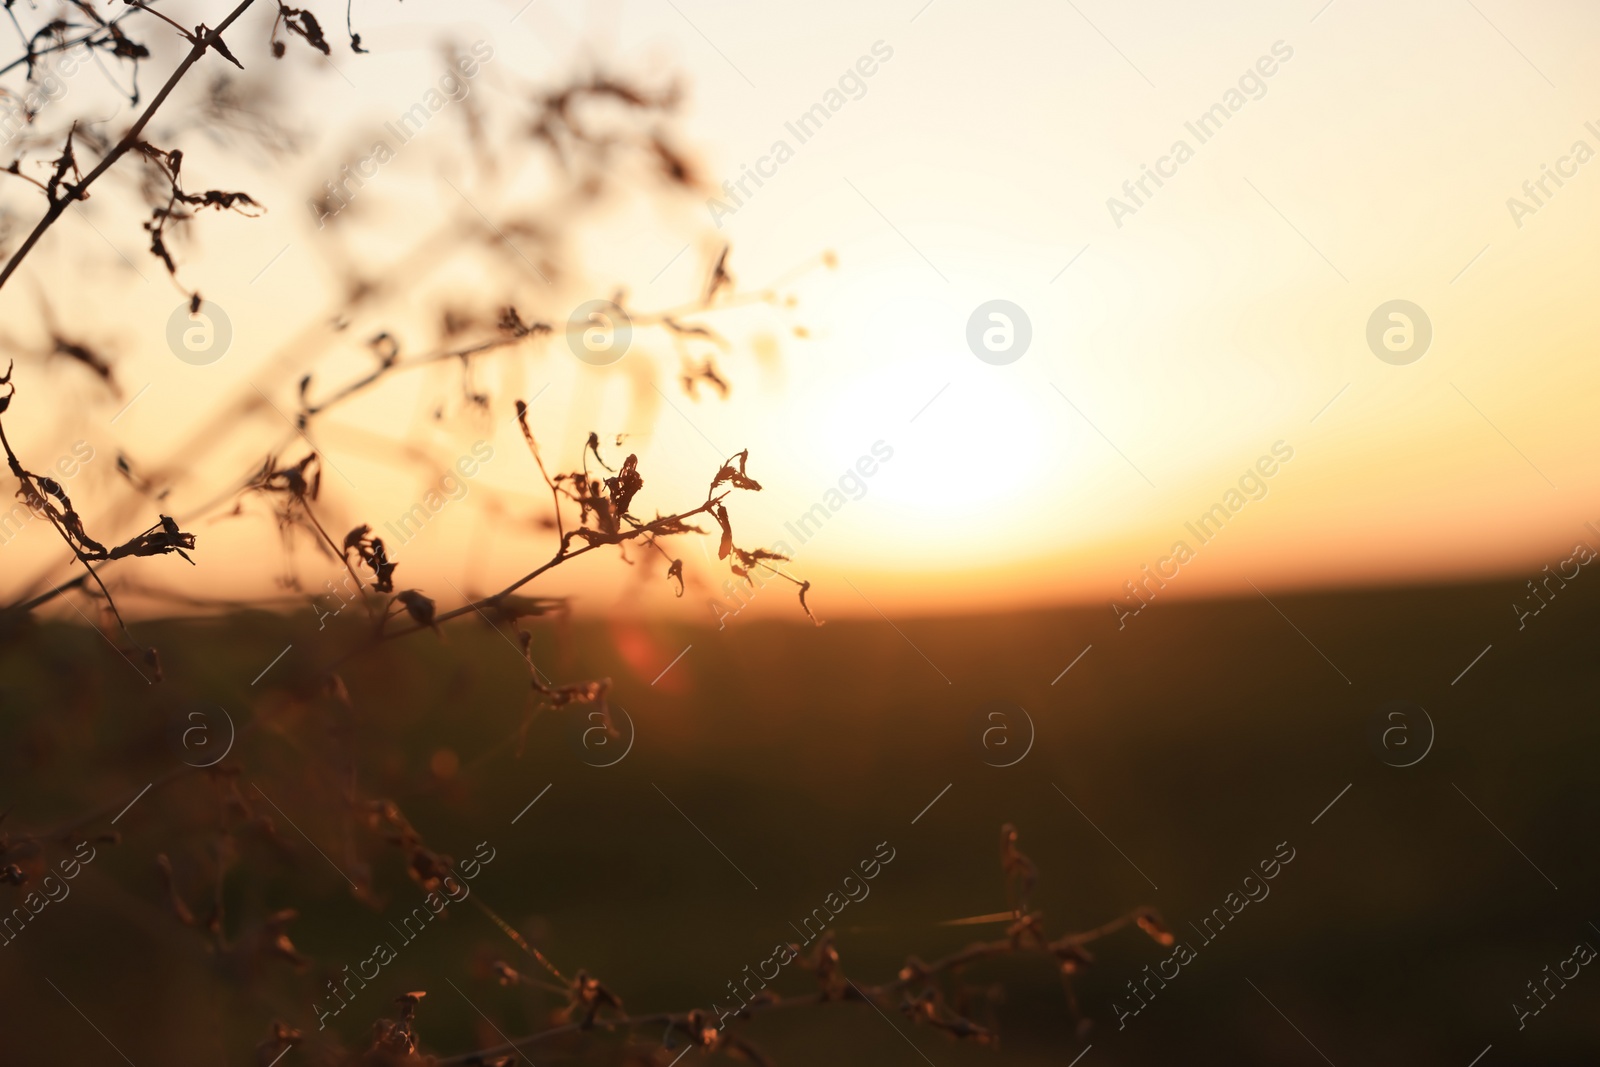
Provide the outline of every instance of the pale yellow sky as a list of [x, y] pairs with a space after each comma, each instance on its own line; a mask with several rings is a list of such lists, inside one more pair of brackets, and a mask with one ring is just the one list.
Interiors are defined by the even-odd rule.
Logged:
[[[554, 341], [483, 369], [499, 400], [492, 418], [431, 427], [426, 414], [456, 379], [413, 377], [335, 415], [324, 429], [331, 513], [380, 527], [419, 499], [425, 479], [374, 460], [358, 434], [406, 431], [447, 462], [485, 439], [495, 452], [471, 484], [521, 493], [521, 511], [537, 515], [543, 487], [510, 422], [510, 397], [535, 394], [534, 426], [559, 467], [575, 464], [586, 432], [627, 433], [647, 478], [643, 511], [693, 504], [722, 453], [746, 448], [767, 491], [731, 507], [742, 544], [788, 539], [826, 617], [872, 611], [845, 578], [885, 609], [908, 612], [1117, 597], [1280, 440], [1294, 452], [1171, 583], [1169, 596], [1366, 581], [1422, 581], [1539, 566], [1563, 557], [1600, 515], [1600, 444], [1586, 426], [1600, 382], [1591, 353], [1600, 162], [1576, 163], [1575, 141], [1600, 152], [1600, 85], [1584, 50], [1600, 14], [1581, 4], [1242, 3], [1220, 12], [1183, 4], [806, 4], [786, 8], [693, 1], [586, 4], [537, 1], [517, 15], [517, 4], [371, 5], [358, 24], [371, 56], [335, 48], [332, 67], [292, 47], [284, 87], [306, 151], [285, 163], [190, 132], [181, 137], [196, 184], [248, 189], [270, 207], [262, 219], [206, 216], [181, 254], [184, 277], [229, 313], [235, 341], [219, 363], [190, 367], [167, 350], [166, 323], [181, 300], [112, 196], [63, 223], [0, 297], [5, 335], [34, 337], [40, 288], [69, 284], [88, 301], [55, 300], [57, 317], [114, 352], [127, 395], [109, 398], [65, 365], [25, 365], [7, 431], [43, 465], [81, 438], [97, 450], [82, 474], [82, 511], [124, 537], [149, 523], [89, 502], [113, 497], [115, 450], [154, 462], [221, 401], [257, 381], [288, 412], [294, 378], [261, 378], [289, 339], [327, 337], [335, 247], [315, 227], [305, 196], [439, 80], [438, 32], [495, 49], [471, 89], [489, 107], [598, 64], [659, 84], [677, 76], [689, 95], [677, 138], [716, 184], [759, 164], [770, 176], [717, 225], [702, 198], [623, 205], [579, 234], [577, 278], [551, 287], [514, 263], [497, 277], [441, 265], [426, 288], [468, 302], [491, 295], [554, 321], [621, 282], [639, 307], [671, 307], [694, 295], [722, 239], [742, 284], [756, 288], [837, 252], [838, 270], [809, 269], [788, 286], [799, 306], [725, 313], [732, 398], [690, 400], [672, 383], [678, 361], [660, 335], [642, 332], [621, 364], [590, 368]], [[537, 169], [482, 183], [454, 160], [462, 126], [441, 115], [359, 195], [362, 266], [376, 270], [433, 229], [467, 226], [541, 200]], [[493, 532], [470, 490], [401, 552], [401, 577], [446, 603], [499, 586], [548, 555], [549, 535]], [[200, 523], [202, 568], [145, 560], [127, 572], [202, 596], [264, 588], [233, 561], [258, 553], [276, 575], [276, 534], [262, 520]], [[996, 298], [1018, 305], [1032, 323], [1029, 350], [1007, 366], [978, 360], [965, 336], [974, 308]], [[1405, 366], [1380, 360], [1365, 338], [1374, 309], [1399, 298], [1423, 308], [1434, 331], [1427, 353]], [[181, 513], [260, 456], [285, 423], [264, 410], [250, 447], [194, 450], [195, 481], [174, 498]], [[337, 341], [318, 381], [360, 373], [362, 337], [386, 326], [423, 351], [430, 327], [402, 300]], [[893, 453], [803, 546], [785, 532], [879, 442]], [[552, 577], [548, 592], [582, 591], [589, 610], [635, 601], [637, 573], [613, 563]], [[0, 548], [6, 582], [64, 551], [36, 528]], [[240, 23], [246, 67], [266, 67], [260, 17]], [[675, 604], [652, 570], [650, 607], [701, 613], [706, 593]], [[803, 144], [787, 124], [830, 101], [838, 107]], [[715, 589], [725, 576], [692, 544], [682, 550], [691, 572]], [[89, 72], [73, 78], [67, 99], [114, 103]], [[1228, 117], [1204, 142], [1186, 126], [1220, 103]], [[1531, 198], [1522, 188], [1548, 165], [1570, 175]], [[1132, 198], [1122, 187], [1158, 164], [1169, 176]], [[3, 202], [25, 220], [39, 208], [18, 183]], [[753, 611], [793, 610], [786, 594], [763, 596]], [[306, 552], [303, 571], [312, 586], [330, 567]], [[170, 55], [145, 68], [147, 86], [170, 66]], [[61, 397], [85, 398], [58, 421]], [[1511, 196], [1537, 209], [1513, 218]]]

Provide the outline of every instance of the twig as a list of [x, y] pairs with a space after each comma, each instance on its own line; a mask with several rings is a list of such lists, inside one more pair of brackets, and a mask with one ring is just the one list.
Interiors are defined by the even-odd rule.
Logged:
[[[1056, 956], [1121, 930], [1150, 912], [1142, 906], [1088, 931], [1071, 934], [1041, 945], [1025, 945], [1012, 938], [976, 943], [936, 961], [915, 968], [905, 967], [896, 979], [877, 985], [860, 987], [860, 995], [874, 1001], [902, 992], [939, 974], [984, 959], [1032, 951]], [[498, 1057], [520, 1052], [527, 1046], [561, 1036], [599, 1028], [614, 1030], [664, 1026], [697, 1040], [688, 1012], [664, 1013], [569, 1023], [549, 1028], [490, 1048], [438, 1059], [435, 1067], [459, 1067], [487, 1063]], [[755, 1000], [731, 1014], [744, 1019], [755, 1012], [859, 1001], [851, 986], [839, 997], [820, 992], [761, 1001]]]
[[139, 142], [144, 128], [190, 68], [213, 46], [224, 56], [231, 56], [219, 36], [256, 1], [242, 0], [214, 31], [198, 26], [191, 49], [133, 125], [93, 169], [79, 181], [66, 185], [63, 191], [52, 199], [46, 212], [22, 244], [0, 270], [0, 289], [4, 286], [30, 251], [73, 202], [86, 198], [87, 189]]

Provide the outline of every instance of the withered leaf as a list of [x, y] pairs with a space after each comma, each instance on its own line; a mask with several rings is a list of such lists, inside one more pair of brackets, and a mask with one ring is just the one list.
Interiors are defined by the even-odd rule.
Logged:
[[730, 521], [726, 509], [719, 503], [714, 509], [713, 514], [721, 529], [722, 534], [718, 552], [718, 560], [727, 558], [733, 548], [733, 538]]
[[119, 398], [123, 394], [119, 384], [115, 379], [111, 365], [105, 358], [86, 345], [56, 335], [54, 339], [54, 353], [71, 359], [83, 365], [92, 373], [101, 379]]
[[637, 469], [637, 456], [631, 453], [625, 460], [619, 472], [615, 476], [604, 480], [612, 503], [614, 515], [620, 517], [627, 514], [634, 496], [642, 489], [643, 480]]
[[817, 619], [807, 603], [806, 596], [811, 587], [811, 582], [808, 580], [802, 582], [799, 591], [799, 600], [802, 608], [815, 625], [819, 627], [823, 624], [821, 620]]
[[[748, 448], [732, 457], [719, 470], [712, 481], [709, 492], [714, 493], [718, 487], [725, 483], [731, 484], [737, 488], [752, 491], [759, 491], [763, 488], [755, 479], [748, 477], [745, 471], [748, 458]], [[737, 459], [737, 467], [733, 464]]]
[[715, 263], [702, 302], [709, 304], [722, 288], [731, 288], [734, 283], [734, 279], [727, 269], [727, 262], [731, 246], [725, 244]]
[[414, 588], [398, 592], [396, 597], [405, 607], [411, 618], [421, 626], [433, 627], [435, 616], [435, 602]]
[[[331, 55], [331, 49], [315, 16], [308, 10], [290, 8], [280, 4], [279, 15], [285, 26], [292, 34], [302, 37], [313, 47], [325, 55]], [[274, 53], [281, 56], [275, 42]]]

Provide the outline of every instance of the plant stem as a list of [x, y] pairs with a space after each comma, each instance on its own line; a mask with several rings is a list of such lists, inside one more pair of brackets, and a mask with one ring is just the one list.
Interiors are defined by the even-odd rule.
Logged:
[[[820, 992], [754, 1003], [740, 1009], [737, 1014], [742, 1017], [754, 1012], [866, 999], [869, 1003], [903, 990], [936, 974], [961, 967], [975, 961], [1029, 950], [1008, 938], [989, 942], [979, 942], [925, 966], [923, 971], [876, 986], [851, 987], [857, 995], [847, 992], [840, 998], [827, 998]], [[680, 1012], [601, 1020], [588, 1024], [577, 1022], [565, 1024], [519, 1038], [503, 1045], [435, 1060], [436, 1067], [465, 1067], [486, 1062], [495, 1057], [519, 1052], [528, 1045], [560, 1036], [598, 1028], [614, 1029], [665, 1026], [689, 1035], [687, 1023], [688, 1013]], [[1113, 933], [1134, 922], [1146, 909], [1137, 908], [1090, 930], [1065, 936], [1031, 950], [1050, 952], [1082, 945]]]
[[136, 121], [120, 140], [82, 180], [66, 188], [59, 198], [52, 200], [47, 211], [23, 243], [0, 270], [0, 287], [4, 286], [20, 264], [45, 233], [65, 212], [72, 203], [85, 198], [88, 187], [107, 171], [138, 142], [145, 127], [182, 78], [215, 42], [220, 44], [222, 33], [256, 1], [242, 0], [217, 28], [198, 36], [189, 52]]

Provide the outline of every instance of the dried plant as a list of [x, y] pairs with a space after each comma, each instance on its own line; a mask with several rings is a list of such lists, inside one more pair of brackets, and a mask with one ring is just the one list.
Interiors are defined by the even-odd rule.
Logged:
[[[278, 829], [279, 808], [244, 771], [259, 722], [287, 741], [301, 714], [313, 715], [332, 752], [304, 777], [333, 782], [338, 840], [324, 852], [362, 904], [381, 912], [390, 902], [374, 871], [375, 853], [395, 849], [414, 885], [428, 892], [459, 876], [456, 859], [431, 847], [394, 801], [360, 789], [355, 727], [361, 708], [344, 680], [347, 665], [425, 631], [440, 638], [462, 618], [509, 629], [529, 672], [528, 708], [516, 735], [520, 752], [535, 713], [583, 708], [614, 736], [611, 678], [551, 678], [537, 665], [531, 620], [564, 620], [572, 611], [567, 599], [526, 590], [550, 571], [596, 552], [613, 552], [683, 596], [690, 577], [677, 547], [683, 537], [717, 537], [717, 561], [743, 582], [773, 576], [795, 585], [799, 607], [812, 622], [811, 583], [789, 572], [783, 552], [739, 540], [737, 502], [764, 489], [748, 448], [723, 458], [703, 494], [667, 512], [651, 508], [641, 458], [590, 432], [574, 470], [547, 465], [527, 402], [507, 403], [478, 382], [492, 362], [542, 359], [566, 329], [539, 290], [525, 301], [439, 306], [435, 338], [407, 345], [400, 319], [427, 267], [457, 255], [556, 284], [574, 276], [567, 243], [576, 219], [628, 181], [682, 193], [701, 188], [698, 168], [668, 130], [682, 93], [593, 72], [528, 92], [510, 127], [561, 176], [547, 202], [488, 226], [446, 220], [381, 272], [347, 250], [354, 217], [328, 209], [328, 257], [342, 261], [343, 286], [313, 331], [285, 337], [257, 380], [293, 397], [289, 425], [263, 446], [260, 418], [277, 417], [277, 406], [257, 384], [217, 405], [165, 460], [116, 456], [123, 497], [102, 521], [132, 535], [97, 540], [61, 481], [28, 466], [30, 449], [6, 434], [13, 401], [36, 403], [45, 390], [18, 391], [33, 365], [62, 358], [115, 397], [122, 387], [109, 351], [58, 325], [42, 299], [43, 343], [4, 342], [25, 359], [0, 378], [0, 440], [19, 501], [52, 528], [82, 572], [60, 582], [43, 573], [3, 612], [0, 641], [26, 640], [27, 621], [53, 604], [88, 605], [113, 619], [121, 641], [110, 643], [152, 685], [163, 680], [159, 653], [137, 641], [112, 589], [158, 603], [162, 593], [154, 570], [126, 571], [130, 561], [165, 555], [208, 566], [200, 524], [268, 510], [283, 544], [287, 604], [305, 604], [295, 568], [302, 539], [347, 576], [365, 617], [319, 665], [260, 686], [261, 714], [238, 733], [239, 748], [217, 764], [172, 766], [145, 787], [158, 795], [180, 782], [202, 780], [211, 794], [203, 825], [155, 856], [150, 884], [169, 929], [188, 930], [226, 979], [247, 987], [267, 976], [313, 986], [316, 961], [290, 938], [300, 911], [247, 896], [246, 915], [229, 915], [229, 888], [256, 877], [240, 855], [262, 850], [293, 871], [300, 843]], [[86, 47], [135, 108], [143, 101], [138, 74], [159, 53], [134, 35], [177, 31], [183, 56], [125, 131], [113, 141], [76, 115], [52, 141], [31, 113], [4, 169], [37, 218], [14, 247], [0, 230], [0, 293], [63, 217], [132, 156], [150, 253], [197, 311], [203, 298], [184, 270], [175, 236], [208, 209], [258, 217], [267, 199], [247, 192], [185, 186], [183, 134], [201, 126], [212, 136], [240, 134], [287, 151], [295, 135], [230, 72], [219, 73], [159, 137], [148, 130], [207, 55], [242, 71], [308, 53], [331, 56], [327, 15], [278, 3], [269, 29], [250, 40], [235, 25], [255, 1], [240, 1], [214, 26], [185, 27], [138, 0], [109, 19], [83, 0], [68, 0], [31, 30], [5, 5], [25, 52], [0, 72], [20, 70], [31, 84], [55, 55]], [[286, 1050], [315, 1043], [325, 1061], [353, 1064], [512, 1064], [536, 1045], [570, 1049], [620, 1036], [664, 1064], [684, 1045], [762, 1065], [771, 1062], [737, 1025], [768, 1010], [867, 1002], [965, 1041], [996, 1042], [985, 991], [963, 982], [968, 968], [1003, 954], [1046, 956], [1058, 971], [1076, 1016], [1072, 979], [1091, 959], [1086, 945], [1133, 924], [1164, 944], [1171, 940], [1153, 911], [1140, 908], [1088, 931], [1050, 935], [1030, 901], [1038, 874], [1008, 825], [1002, 835], [1006, 933], [927, 964], [911, 956], [895, 978], [869, 985], [855, 981], [830, 931], [805, 960], [815, 988], [782, 996], [767, 989], [737, 1007], [628, 1015], [616, 990], [585, 969], [564, 976], [536, 945], [476, 896], [468, 898], [544, 973], [535, 979], [498, 959], [492, 969], [500, 983], [562, 995], [560, 1019], [544, 1030], [492, 1047], [439, 1058], [423, 1050], [424, 990], [403, 993], [363, 1047], [344, 1049], [276, 1020], [253, 1051], [258, 1065], [277, 1063]], [[497, 591], [445, 604], [414, 584], [359, 503], [327, 497], [328, 452], [317, 443], [331, 413], [410, 374], [457, 373], [458, 396], [438, 399], [434, 419], [513, 416], [540, 478], [531, 530], [553, 533], [553, 548]], [[636, 305], [619, 285], [611, 297], [634, 325], [672, 347], [684, 395], [729, 398], [739, 379], [718, 364], [737, 352], [718, 319], [736, 307], [788, 305], [773, 289], [741, 291], [724, 244], [686, 302], [657, 310]], [[30, 892], [58, 852], [85, 843], [116, 847], [115, 806], [103, 805], [48, 832], [0, 828], [0, 894]], [[457, 162], [491, 182], [505, 164], [490, 110], [475, 101], [462, 109], [465, 143]], [[197, 486], [188, 458], [238, 437], [257, 459], [222, 485]], [[385, 461], [428, 463], [428, 455], [402, 439], [377, 443]], [[328, 366], [353, 348], [368, 363], [349, 377]], [[177, 519], [167, 501], [204, 491], [204, 501]], [[347, 5], [346, 32], [351, 54], [366, 53]]]
[[[773, 1061], [733, 1027], [767, 1011], [865, 1002], [898, 1012], [914, 1023], [933, 1027], [956, 1039], [990, 1046], [999, 1042], [993, 1019], [979, 1023], [970, 1013], [990, 1002], [989, 987], [966, 984], [967, 969], [989, 959], [1013, 954], [1047, 957], [1060, 977], [1080, 1036], [1088, 1032], [1090, 1020], [1080, 1014], [1072, 988], [1073, 980], [1094, 958], [1085, 946], [1134, 925], [1163, 947], [1174, 940], [1155, 910], [1143, 906], [1086, 931], [1048, 936], [1041, 912], [1012, 908], [998, 916], [980, 916], [978, 920], [1006, 922], [1004, 937], [978, 942], [929, 963], [910, 955], [894, 978], [875, 984], [861, 984], [848, 975], [832, 931], [825, 932], [801, 962], [813, 975], [813, 990], [783, 995], [765, 987], [733, 1005], [630, 1016], [623, 1012], [621, 1001], [584, 972], [578, 972], [562, 1022], [549, 1028], [492, 1047], [446, 1057], [408, 1061], [443, 1066], [517, 1062], [514, 1055], [531, 1056], [534, 1045], [571, 1050], [573, 1040], [601, 1032], [660, 1049], [663, 1064], [684, 1046], [728, 1054], [729, 1058], [759, 1064]], [[1032, 862], [1017, 849], [1015, 827], [1004, 826], [1002, 864], [1009, 890], [1018, 863], [1033, 871]], [[529, 984], [505, 961], [494, 961], [494, 969], [503, 985]], [[368, 1063], [357, 1055], [351, 1063]], [[789, 945], [798, 956], [801, 946]]]

